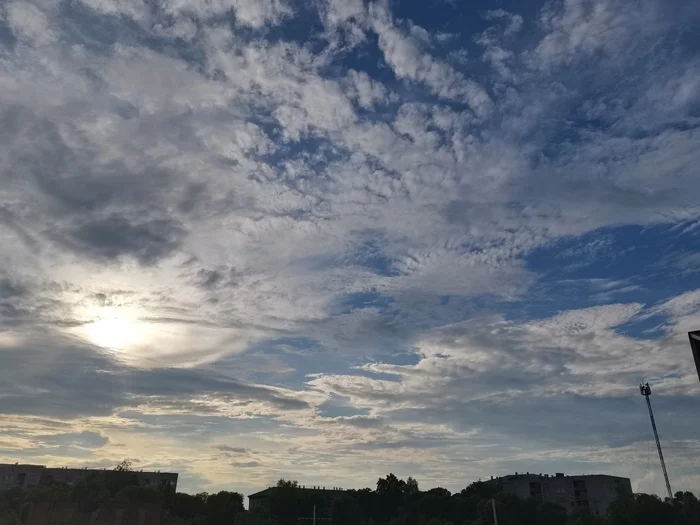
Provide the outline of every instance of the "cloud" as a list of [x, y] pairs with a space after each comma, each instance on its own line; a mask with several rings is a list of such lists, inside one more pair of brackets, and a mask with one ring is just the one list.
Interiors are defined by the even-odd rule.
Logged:
[[[597, 307], [564, 313], [548, 319], [520, 324], [497, 319], [484, 319], [441, 328], [419, 343], [420, 361], [414, 365], [368, 364], [362, 368], [369, 372], [396, 376], [391, 380], [355, 375], [324, 375], [311, 380], [309, 385], [326, 393], [350, 397], [354, 406], [374, 409], [379, 414], [407, 409], [437, 410], [447, 402], [466, 408], [469, 403], [487, 403], [496, 407], [517, 404], [521, 395], [531, 400], [578, 396], [609, 398], [628, 396], [638, 377], [691, 375], [680, 353], [664, 353], [662, 343], [649, 341], [632, 341], [615, 333], [614, 328], [632, 319], [642, 311], [640, 304]], [[677, 394], [685, 390], [678, 384]]]
[[363, 22], [366, 16], [366, 9], [364, 0], [351, 0], [347, 1], [339, 0], [328, 0], [325, 10], [325, 16], [326, 20], [330, 25], [335, 26], [345, 23], [350, 20], [354, 19]]
[[251, 461], [247, 462], [231, 462], [231, 465], [236, 468], [252, 468], [260, 466], [260, 463], [256, 461]]
[[123, 14], [135, 18], [139, 18], [147, 16], [148, 12], [147, 4], [141, 0], [82, 0], [83, 3], [90, 8], [102, 14], [110, 14], [108, 15]]
[[696, 253], [687, 253], [683, 254], [680, 254], [672, 258], [671, 261], [672, 266], [681, 271], [691, 273], [700, 271], [700, 254]]
[[630, 46], [639, 45], [641, 39], [635, 38], [634, 32], [641, 27], [655, 30], [655, 3], [642, 2], [635, 5], [613, 0], [595, 0], [584, 2], [565, 1], [551, 4], [551, 8], [543, 11], [540, 21], [547, 33], [536, 48], [536, 56], [543, 65], [557, 65], [581, 57], [587, 57], [599, 50], [614, 54], [631, 52]]
[[174, 13], [189, 13], [202, 17], [213, 17], [234, 10], [238, 24], [255, 28], [260, 28], [268, 24], [278, 24], [285, 17], [290, 15], [294, 12], [285, 0], [264, 0], [260, 1], [244, 0], [218, 0], [213, 2], [207, 1], [185, 2], [176, 0], [168, 3], [167, 9]]
[[15, 346], [6, 346], [2, 349], [3, 358], [8, 365], [4, 374], [2, 402], [0, 408], [4, 413], [43, 415], [68, 418], [109, 415], [124, 407], [139, 407], [173, 413], [187, 413], [195, 411], [231, 413], [239, 416], [274, 413], [279, 410], [301, 410], [308, 407], [308, 403], [283, 389], [254, 385], [201, 370], [166, 368], [139, 369], [123, 365], [112, 355], [64, 338], [28, 337]]
[[43, 435], [39, 439], [49, 446], [75, 446], [90, 449], [103, 447], [109, 442], [108, 438], [96, 432], [83, 431], [83, 432]]
[[23, 295], [25, 291], [21, 284], [14, 282], [10, 279], [5, 277], [5, 278], [0, 279], [0, 298], [5, 299], [19, 296]]
[[[243, 0], [222, 0], [185, 2], [181, 0], [170, 0], [162, 5], [165, 12], [172, 15], [197, 17], [205, 19], [210, 18], [230, 12], [234, 12], [238, 24], [255, 28], [261, 28], [268, 24], [277, 24], [294, 12], [285, 0], [263, 0], [259, 1]], [[119, 0], [115, 1], [103, 0], [81, 0], [90, 8], [103, 14], [121, 14], [142, 21], [151, 17], [151, 11], [147, 3], [142, 0]]]
[[229, 452], [237, 454], [243, 454], [247, 452], [247, 449], [240, 447], [233, 447], [222, 445], [215, 448], [224, 452]]
[[483, 17], [487, 20], [504, 20], [508, 23], [503, 33], [507, 36], [516, 35], [521, 29], [524, 22], [523, 17], [520, 15], [508, 12], [502, 9], [488, 10]]
[[123, 255], [132, 256], [140, 262], [146, 264], [152, 263], [174, 251], [178, 245], [183, 233], [178, 225], [166, 220], [155, 220], [138, 224], [131, 224], [123, 217], [112, 215], [100, 220], [95, 220], [77, 227], [69, 233], [67, 244], [77, 251], [97, 258], [114, 259]]
[[46, 45], [52, 43], [56, 37], [54, 31], [50, 28], [49, 21], [45, 14], [38, 8], [30, 3], [13, 2], [5, 7], [5, 17], [14, 35], [19, 39], [33, 45]]
[[364, 72], [360, 71], [350, 70], [348, 73], [348, 81], [351, 87], [350, 97], [357, 100], [358, 105], [365, 109], [372, 109], [377, 104], [382, 104], [388, 102], [388, 94], [386, 88], [380, 83], [373, 80]]
[[404, 78], [425, 83], [434, 93], [443, 98], [465, 102], [481, 117], [488, 115], [492, 106], [492, 102], [486, 91], [476, 83], [463, 77], [463, 75], [446, 64], [421, 51], [419, 44], [412, 36], [405, 35], [395, 26], [389, 13], [377, 4], [373, 4], [371, 16], [373, 28], [379, 38], [379, 47], [383, 53], [384, 58], [399, 78]]

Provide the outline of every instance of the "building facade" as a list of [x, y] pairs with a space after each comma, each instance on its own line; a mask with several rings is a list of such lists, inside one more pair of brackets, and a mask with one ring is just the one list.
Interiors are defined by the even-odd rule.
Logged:
[[568, 513], [577, 512], [584, 512], [599, 516], [604, 516], [610, 504], [621, 494], [632, 494], [631, 482], [629, 478], [606, 475], [581, 475], [569, 476], [559, 473], [552, 475], [534, 474], [526, 473], [516, 474], [493, 479], [487, 483], [495, 483], [504, 492], [513, 494], [523, 499], [535, 498], [539, 501], [557, 504], [567, 509]]
[[40, 483], [43, 472], [46, 470], [44, 466], [25, 464], [0, 464], [0, 490], [7, 490], [15, 488], [28, 489]]
[[[28, 489], [41, 483], [56, 482], [71, 485], [93, 474], [107, 472], [117, 476], [120, 472], [95, 469], [50, 468], [42, 465], [18, 464], [0, 464], [0, 490], [9, 490], [15, 488]], [[178, 473], [152, 472], [134, 471], [128, 473], [135, 476], [140, 486], [163, 487], [171, 487], [176, 490], [178, 477]]]
[[26, 525], [53, 525], [57, 523], [68, 523], [72, 525], [158, 525], [162, 522], [163, 513], [161, 504], [147, 503], [102, 502], [93, 509], [87, 510], [80, 504], [73, 502], [44, 502], [32, 502], [24, 506], [21, 513], [21, 524]]
[[[320, 505], [331, 506], [333, 502], [343, 496], [344, 490], [339, 488], [311, 487], [300, 486], [293, 489], [299, 498], [304, 498], [313, 500]], [[269, 498], [274, 496], [278, 491], [283, 490], [278, 487], [270, 487], [262, 491], [249, 495], [249, 511], [265, 512], [268, 511], [268, 504]]]

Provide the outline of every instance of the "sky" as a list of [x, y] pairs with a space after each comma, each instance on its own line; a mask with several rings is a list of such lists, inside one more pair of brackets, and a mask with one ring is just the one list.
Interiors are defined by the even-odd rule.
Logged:
[[129, 457], [136, 468], [180, 472], [180, 490], [255, 492], [283, 477], [308, 485], [371, 488], [386, 473], [416, 477], [422, 489], [441, 486], [457, 491], [476, 479], [518, 472], [606, 473], [630, 477], [636, 490], [663, 494], [664, 488], [640, 382], [648, 380], [674, 491], [700, 487], [700, 388], [686, 334], [700, 325], [700, 3], [692, 0], [478, 0], [20, 0], [0, 6], [0, 461], [108, 468]]

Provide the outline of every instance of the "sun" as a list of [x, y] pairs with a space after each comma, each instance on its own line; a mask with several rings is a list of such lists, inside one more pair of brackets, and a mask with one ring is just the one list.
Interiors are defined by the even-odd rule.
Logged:
[[85, 325], [85, 329], [87, 337], [92, 343], [104, 348], [115, 350], [123, 350], [140, 342], [142, 338], [142, 330], [139, 323], [135, 320], [125, 316], [109, 316], [107, 317], [100, 317]]

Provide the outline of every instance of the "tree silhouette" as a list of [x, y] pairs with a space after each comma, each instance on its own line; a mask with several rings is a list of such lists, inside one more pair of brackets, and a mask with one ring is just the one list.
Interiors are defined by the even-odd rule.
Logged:
[[123, 460], [114, 468], [115, 471], [122, 472], [131, 472], [133, 471], [131, 459], [127, 458]]

